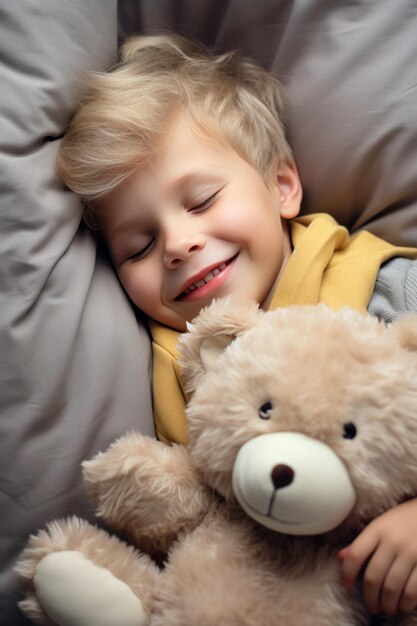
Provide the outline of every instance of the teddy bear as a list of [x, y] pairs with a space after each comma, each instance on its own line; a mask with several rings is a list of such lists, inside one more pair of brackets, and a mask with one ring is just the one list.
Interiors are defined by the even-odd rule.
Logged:
[[[374, 518], [395, 505], [417, 495], [417, 316], [408, 316], [391, 325], [349, 309], [333, 311], [323, 305], [294, 307], [264, 313], [256, 304], [219, 300], [203, 310], [180, 339], [181, 367], [190, 398], [187, 407], [189, 445], [167, 445], [137, 433], [128, 433], [112, 444], [107, 451], [82, 464], [86, 487], [109, 531], [77, 518], [55, 521], [30, 538], [16, 569], [27, 587], [21, 609], [37, 623], [64, 626], [331, 626], [360, 626], [372, 623], [358, 587], [343, 588], [337, 554]], [[405, 626], [417, 625], [417, 614], [408, 614], [377, 622]]]

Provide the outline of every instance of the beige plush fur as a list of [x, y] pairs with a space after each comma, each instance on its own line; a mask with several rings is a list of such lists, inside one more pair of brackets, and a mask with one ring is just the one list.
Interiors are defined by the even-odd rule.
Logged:
[[[136, 623], [160, 626], [360, 626], [371, 623], [362, 603], [360, 588], [346, 589], [340, 585], [337, 552], [372, 519], [397, 503], [417, 494], [417, 318], [412, 316], [387, 327], [377, 320], [346, 309], [334, 313], [324, 306], [295, 308], [264, 313], [255, 306], [218, 301], [202, 312], [181, 339], [182, 366], [192, 396], [188, 409], [190, 443], [187, 450], [179, 446], [170, 447], [132, 432], [114, 443], [107, 452], [84, 464], [85, 485], [97, 505], [97, 514], [116, 530], [125, 533], [137, 550], [78, 519], [52, 523], [46, 530], [31, 538], [17, 568], [28, 587], [28, 597], [22, 604], [23, 611], [40, 622], [51, 624], [37, 600], [34, 579], [37, 566], [49, 552], [77, 550], [127, 583], [142, 603], [147, 619]], [[354, 489], [355, 499], [350, 511], [336, 527], [312, 536], [290, 535], [270, 530], [247, 515], [237, 501], [233, 487], [233, 474], [237, 455], [245, 444], [265, 435], [285, 432], [296, 433], [323, 444], [338, 458]], [[417, 625], [415, 614], [391, 619], [390, 624]], [[159, 559], [166, 552], [164, 567], [159, 569], [144, 551]], [[266, 420], [260, 417], [260, 408], [267, 401], [272, 404]], [[344, 437], [346, 424], [356, 426], [356, 437]]]

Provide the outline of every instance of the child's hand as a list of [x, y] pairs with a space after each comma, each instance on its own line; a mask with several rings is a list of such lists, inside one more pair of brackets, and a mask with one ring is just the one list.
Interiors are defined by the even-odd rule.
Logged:
[[390, 510], [370, 523], [351, 544], [339, 552], [339, 557], [342, 562], [342, 583], [347, 586], [353, 586], [361, 569], [363, 568], [363, 588], [364, 602], [371, 612], [393, 615], [399, 611], [410, 612], [417, 607], [417, 499], [413, 499]]

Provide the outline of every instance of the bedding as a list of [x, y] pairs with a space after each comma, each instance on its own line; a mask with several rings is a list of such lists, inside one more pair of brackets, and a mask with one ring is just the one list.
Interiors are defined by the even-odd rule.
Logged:
[[4, 0], [0, 7], [0, 416], [0, 623], [20, 626], [27, 623], [15, 607], [19, 593], [10, 570], [28, 535], [52, 518], [73, 514], [92, 518], [81, 484], [80, 461], [104, 448], [123, 431], [134, 429], [153, 435], [150, 388], [150, 352], [147, 331], [130, 307], [116, 279], [89, 232], [82, 226], [80, 202], [64, 188], [55, 174], [54, 162], [59, 140], [84, 88], [85, 70], [103, 69], [115, 62], [117, 44], [132, 34], [172, 30], [204, 41], [220, 50], [237, 47], [272, 71], [286, 84], [290, 102], [288, 129], [304, 187], [303, 212], [328, 211], [353, 231], [364, 227], [397, 244], [417, 246], [417, 176], [416, 171], [417, 111], [417, 11], [414, 0], [370, 2], [359, 0], [336, 3], [326, 0], [170, 0], [104, 0]]
[[54, 171], [55, 154], [69, 117], [83, 89], [83, 71], [104, 68], [115, 61], [117, 42], [117, 8], [114, 0], [83, 0], [68, 2], [53, 0], [10, 0], [0, 4], [0, 355], [1, 361], [0, 394], [0, 625], [17, 626], [26, 622], [16, 606], [18, 591], [12, 572], [13, 565], [29, 534], [53, 518], [75, 513], [93, 519], [81, 485], [80, 461], [107, 447], [114, 438], [130, 429], [153, 433], [149, 379], [150, 353], [147, 332], [137, 321], [109, 267], [97, 253], [93, 238], [81, 225], [81, 207], [77, 198], [63, 188]]

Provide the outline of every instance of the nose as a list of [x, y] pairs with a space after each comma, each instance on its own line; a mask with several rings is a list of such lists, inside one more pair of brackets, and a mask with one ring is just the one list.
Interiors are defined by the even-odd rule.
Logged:
[[274, 466], [271, 472], [271, 476], [275, 489], [279, 489], [291, 484], [294, 478], [295, 474], [293, 470], [290, 466], [283, 464], [279, 464]]
[[179, 225], [176, 227], [170, 229], [165, 238], [164, 263], [166, 267], [172, 269], [176, 267], [182, 262], [187, 260], [191, 256], [205, 247], [205, 238], [201, 233], [195, 232], [189, 227], [187, 231]]

